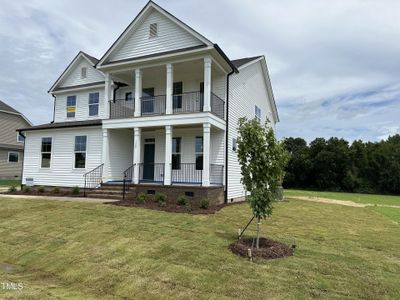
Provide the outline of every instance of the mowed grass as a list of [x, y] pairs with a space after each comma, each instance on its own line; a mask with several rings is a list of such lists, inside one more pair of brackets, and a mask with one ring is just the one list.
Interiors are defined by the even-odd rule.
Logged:
[[338, 200], [351, 201], [358, 203], [374, 204], [389, 205], [396, 205], [400, 206], [400, 196], [383, 195], [371, 194], [347, 193], [339, 192], [327, 192], [317, 191], [295, 190], [285, 190], [284, 195], [288, 197], [304, 196], [307, 197], [318, 197]]
[[0, 180], [0, 187], [9, 187], [14, 186], [18, 187], [21, 183], [21, 181], [19, 180]]
[[[359, 208], [294, 200], [277, 203], [272, 217], [262, 223], [262, 235], [289, 244], [296, 238], [297, 249], [293, 257], [275, 260], [250, 262], [246, 259], [235, 256], [228, 249], [229, 244], [235, 241], [237, 229], [244, 226], [250, 217], [250, 211], [246, 203], [226, 207], [214, 215], [200, 216], [162, 212], [136, 208], [129, 208], [100, 204], [34, 200], [22, 200], [0, 199], [0, 282], [22, 282], [25, 288], [20, 291], [7, 291], [0, 289], [0, 298], [41, 299], [229, 299], [299, 299], [318, 298], [341, 299], [400, 299], [400, 225], [390, 217], [376, 211], [373, 207]], [[252, 225], [248, 234], [255, 230]]]

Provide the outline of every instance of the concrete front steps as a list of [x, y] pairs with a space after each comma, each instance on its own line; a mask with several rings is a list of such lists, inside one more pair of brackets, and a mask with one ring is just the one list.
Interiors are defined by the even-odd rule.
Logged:
[[[122, 200], [123, 198], [123, 185], [121, 184], [102, 184], [100, 188], [89, 190], [87, 193], [87, 197], [93, 198], [106, 199], [111, 199]], [[130, 188], [126, 193], [126, 197], [128, 197], [132, 198], [134, 189]]]

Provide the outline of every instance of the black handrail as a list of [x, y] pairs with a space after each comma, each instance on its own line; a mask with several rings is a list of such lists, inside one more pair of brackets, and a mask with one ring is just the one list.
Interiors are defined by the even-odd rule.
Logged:
[[166, 108], [166, 95], [157, 95], [155, 96], [145, 96], [140, 98], [141, 102], [141, 115], [161, 115], [165, 114]]
[[213, 93], [211, 91], [211, 112], [223, 119], [225, 118], [225, 101]]
[[126, 184], [127, 180], [128, 182], [132, 182], [133, 174], [135, 165], [134, 164], [132, 165], [124, 171], [123, 190], [123, 200], [125, 200], [125, 197], [126, 193], [129, 189], [129, 185]]
[[172, 183], [177, 183], [198, 184], [202, 184], [202, 176], [203, 170], [202, 165], [194, 163], [180, 163], [177, 165], [173, 166], [172, 173], [172, 177], [171, 179]]
[[104, 163], [84, 174], [84, 197], [88, 196], [87, 195], [87, 189], [97, 188], [98, 187], [102, 184], [102, 180], [103, 170]]
[[134, 117], [135, 106], [134, 101], [133, 99], [114, 99], [116, 100], [111, 100], [109, 101], [110, 109], [110, 119], [127, 118]]
[[140, 163], [138, 164], [139, 168], [139, 181], [142, 182], [163, 183], [164, 181], [164, 172], [165, 164], [163, 163]]
[[203, 111], [204, 99], [204, 93], [203, 93], [199, 91], [195, 91], [193, 92], [186, 92], [178, 94], [174, 94], [172, 95], [173, 107], [173, 113], [178, 113], [197, 112], [201, 112]]

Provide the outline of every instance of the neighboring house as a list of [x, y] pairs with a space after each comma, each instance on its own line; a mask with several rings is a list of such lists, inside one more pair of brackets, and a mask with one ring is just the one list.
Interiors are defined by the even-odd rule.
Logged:
[[83, 52], [77, 55], [49, 90], [55, 98], [54, 122], [33, 127], [27, 130], [23, 183], [53, 186], [84, 187], [85, 183], [100, 177], [104, 183], [129, 181], [151, 193], [161, 190], [171, 193], [202, 194], [210, 196], [210, 191], [216, 192], [218, 201], [240, 199], [246, 194], [240, 180], [240, 169], [235, 151], [239, 116], [258, 117], [263, 123], [268, 116], [274, 127], [278, 117], [264, 55], [231, 61], [218, 46], [154, 3], [151, 0], [99, 60]]
[[23, 127], [28, 127], [32, 126], [28, 119], [22, 114], [11, 107], [2, 101], [0, 101], [0, 179], [18, 179], [21, 175], [23, 158], [24, 140], [24, 136], [17, 132], [17, 129]]

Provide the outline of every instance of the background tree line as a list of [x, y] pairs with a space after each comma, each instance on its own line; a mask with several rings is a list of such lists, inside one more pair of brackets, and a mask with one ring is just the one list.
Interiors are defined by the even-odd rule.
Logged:
[[323, 138], [317, 138], [308, 145], [303, 138], [286, 138], [283, 143], [285, 148], [290, 154], [290, 159], [286, 167], [283, 185], [286, 188], [297, 188], [352, 192], [369, 193], [400, 194], [400, 135], [395, 135], [379, 142], [364, 142], [360, 140], [356, 140], [350, 145], [348, 141], [334, 137], [327, 140]]

